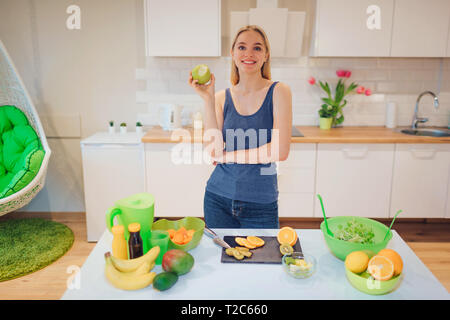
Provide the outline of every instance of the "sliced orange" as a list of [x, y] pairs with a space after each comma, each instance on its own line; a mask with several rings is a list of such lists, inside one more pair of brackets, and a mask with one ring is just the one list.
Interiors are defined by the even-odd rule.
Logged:
[[255, 249], [256, 247], [257, 246], [253, 245], [249, 242], [248, 242], [246, 238], [238, 237], [237, 238], [236, 236], [235, 241], [238, 245], [243, 246], [250, 249]]
[[377, 280], [384, 281], [388, 280], [392, 278], [394, 274], [394, 265], [392, 261], [388, 258], [384, 256], [378, 255], [376, 255], [369, 260], [367, 271]]
[[254, 236], [247, 236], [246, 240], [252, 245], [257, 246], [255, 247], [260, 247], [264, 245], [265, 244], [264, 240], [258, 237]]
[[298, 236], [294, 229], [290, 227], [284, 227], [282, 228], [281, 228], [277, 235], [277, 239], [280, 244], [284, 243], [288, 243], [290, 246], [294, 246], [297, 241]]
[[241, 237], [235, 237], [235, 241], [238, 245], [243, 246], [245, 246], [245, 244], [244, 244], [246, 239]]
[[401, 256], [395, 251], [391, 249], [384, 249], [380, 251], [379, 251], [377, 255], [384, 256], [391, 260], [394, 265], [394, 276], [395, 276], [399, 275], [402, 271], [403, 267], [403, 262]]

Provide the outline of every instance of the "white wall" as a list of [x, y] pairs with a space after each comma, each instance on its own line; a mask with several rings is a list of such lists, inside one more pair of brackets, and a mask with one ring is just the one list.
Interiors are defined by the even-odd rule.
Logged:
[[[43, 120], [53, 154], [50, 164], [46, 188], [23, 210], [32, 211], [84, 211], [83, 186], [80, 147], [80, 140], [98, 131], [104, 131], [109, 120], [134, 124], [139, 113], [149, 112], [154, 113], [154, 101], [162, 94], [170, 99], [170, 95], [194, 95], [193, 91], [187, 84], [188, 71], [198, 63], [208, 63], [217, 78], [216, 91], [229, 87], [230, 57], [210, 58], [144, 58], [143, 0], [0, 0], [0, 37], [9, 51], [36, 105], [39, 114]], [[272, 79], [289, 83], [293, 93], [294, 124], [305, 125], [315, 125], [319, 122], [317, 112], [322, 94], [316, 87], [311, 87], [306, 80], [310, 76], [336, 83], [335, 71], [340, 68], [349, 68], [353, 73], [351, 79], [373, 90], [372, 97], [352, 96], [344, 110], [346, 119], [343, 125], [384, 125], [385, 102], [389, 100], [398, 102], [400, 125], [410, 125], [416, 97], [422, 90], [431, 90], [437, 93], [439, 73], [442, 67], [442, 82], [440, 86], [441, 109], [436, 113], [432, 110], [430, 97], [424, 98], [421, 105], [421, 116], [429, 116], [430, 124], [446, 126], [450, 109], [450, 59], [417, 58], [315, 58], [303, 57], [296, 59], [278, 59], [272, 61]], [[71, 3], [81, 6], [81, 30], [67, 30], [66, 25], [66, 9]], [[307, 19], [311, 19], [311, 0], [297, 1], [280, 1], [281, 6], [295, 4], [293, 10], [307, 10]], [[256, 5], [256, 1], [223, 0], [223, 8], [243, 8]], [[223, 42], [229, 41], [229, 36], [225, 30]], [[222, 18], [222, 27], [228, 27], [227, 20]], [[309, 40], [311, 35], [305, 34], [304, 40]], [[305, 45], [302, 52], [309, 52]]]
[[[105, 130], [108, 120], [132, 123], [136, 121], [136, 112], [141, 111], [135, 101], [136, 86], [135, 71], [137, 64], [137, 20], [136, 15], [141, 12], [142, 1], [126, 0], [0, 0], [0, 37], [8, 50], [31, 95], [41, 118], [53, 152], [46, 187], [24, 210], [31, 211], [84, 211], [83, 188], [80, 146], [80, 140], [100, 130]], [[67, 7], [72, 4], [81, 6], [81, 30], [70, 30], [66, 29]]]

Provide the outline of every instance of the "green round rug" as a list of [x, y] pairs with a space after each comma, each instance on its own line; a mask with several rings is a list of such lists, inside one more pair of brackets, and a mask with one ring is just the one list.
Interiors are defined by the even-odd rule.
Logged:
[[0, 282], [20, 277], [31, 273], [41, 269], [49, 265], [65, 254], [72, 246], [74, 240], [74, 236], [72, 230], [63, 224], [56, 222], [39, 218], [32, 218], [28, 219], [13, 219], [0, 222]]

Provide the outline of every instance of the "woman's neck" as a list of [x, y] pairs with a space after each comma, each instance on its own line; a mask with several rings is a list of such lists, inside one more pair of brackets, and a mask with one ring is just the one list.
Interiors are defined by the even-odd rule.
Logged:
[[238, 93], [245, 95], [254, 92], [256, 92], [262, 89], [267, 86], [267, 84], [271, 81], [264, 78], [259, 74], [242, 74], [239, 79], [239, 83], [234, 86], [235, 91], [236, 90], [240, 92]]

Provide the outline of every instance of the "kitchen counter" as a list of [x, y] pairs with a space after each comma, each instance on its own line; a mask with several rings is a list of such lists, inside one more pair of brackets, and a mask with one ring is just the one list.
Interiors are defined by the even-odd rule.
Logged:
[[[438, 137], [416, 136], [409, 135], [398, 132], [398, 129], [389, 129], [383, 126], [350, 126], [338, 128], [334, 128], [330, 130], [322, 130], [317, 126], [295, 126], [305, 137], [292, 137], [291, 142], [294, 143], [410, 143], [414, 144], [427, 143], [450, 143], [450, 137]], [[202, 140], [203, 130], [195, 130], [191, 127], [182, 128], [172, 131], [164, 131], [160, 126], [155, 126], [147, 131], [142, 138], [142, 142], [147, 143], [168, 143], [189, 142], [200, 143]]]
[[[314, 256], [317, 261], [317, 272], [308, 279], [295, 279], [287, 275], [280, 264], [221, 263], [222, 248], [218, 246], [207, 236], [203, 236], [198, 246], [189, 252], [193, 255], [195, 262], [193, 269], [188, 273], [180, 277], [177, 283], [167, 291], [158, 292], [150, 286], [141, 290], [133, 291], [125, 291], [114, 288], [104, 277], [104, 253], [111, 250], [112, 235], [107, 229], [83, 265], [79, 274], [79, 287], [67, 290], [63, 296], [63, 300], [119, 299], [132, 300], [214, 300], [218, 299], [227, 300], [288, 300], [333, 299], [355, 300], [362, 299], [378, 300], [417, 299], [432, 300], [449, 299], [449, 294], [439, 281], [407, 245], [394, 229], [393, 237], [387, 246], [400, 254], [404, 262], [404, 267], [399, 285], [393, 292], [379, 296], [365, 294], [355, 289], [346, 278], [344, 262], [333, 256], [326, 245], [321, 231], [317, 229], [298, 229], [297, 231], [303, 251]], [[235, 236], [242, 235], [275, 236], [279, 229], [213, 229], [220, 237], [231, 235]], [[163, 270], [158, 264], [153, 270], [158, 274]]]

